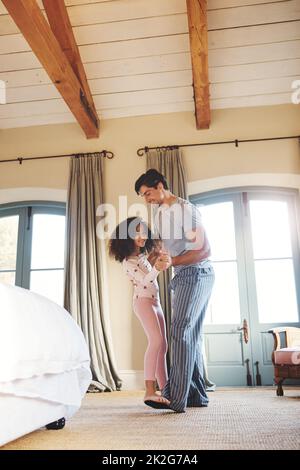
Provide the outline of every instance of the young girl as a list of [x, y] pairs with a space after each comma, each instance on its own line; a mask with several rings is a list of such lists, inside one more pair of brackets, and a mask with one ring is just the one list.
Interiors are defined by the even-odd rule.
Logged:
[[148, 339], [148, 346], [144, 358], [144, 366], [145, 392], [144, 403], [150, 406], [160, 408], [165, 405], [169, 405], [169, 401], [156, 392], [156, 379], [160, 390], [164, 388], [167, 381], [166, 355], [167, 347], [166, 330], [164, 316], [160, 303], [157, 279], [159, 271], [155, 266], [156, 259], [164, 260], [164, 256], [160, 253], [157, 245], [151, 237], [151, 232], [143, 220], [137, 217], [130, 217], [117, 226], [109, 242], [109, 252], [116, 260], [122, 263], [125, 272], [134, 286], [133, 305], [134, 312], [141, 322]]

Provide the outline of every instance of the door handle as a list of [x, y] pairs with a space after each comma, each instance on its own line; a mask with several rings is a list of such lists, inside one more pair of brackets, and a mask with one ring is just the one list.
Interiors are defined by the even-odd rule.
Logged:
[[246, 319], [244, 319], [243, 322], [243, 326], [239, 328], [237, 328], [237, 331], [243, 331], [243, 334], [244, 342], [247, 344], [249, 340], [249, 331], [248, 324]]

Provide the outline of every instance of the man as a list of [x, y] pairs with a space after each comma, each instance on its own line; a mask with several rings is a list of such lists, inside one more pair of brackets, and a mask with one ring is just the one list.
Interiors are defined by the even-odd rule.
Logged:
[[[170, 405], [161, 404], [160, 408], [169, 408], [177, 412], [184, 412], [186, 407], [196, 407], [207, 406], [208, 402], [203, 376], [202, 339], [203, 322], [214, 282], [214, 271], [208, 259], [210, 248], [198, 209], [188, 201], [177, 197], [169, 191], [167, 182], [164, 176], [152, 168], [139, 177], [135, 184], [135, 192], [145, 198], [146, 203], [158, 205], [154, 217], [154, 224], [163, 243], [164, 249], [169, 254], [163, 253], [158, 262], [163, 270], [173, 265], [175, 275], [171, 282], [171, 287], [174, 291], [173, 304], [173, 315], [171, 325], [171, 349], [172, 355], [169, 379], [163, 391], [163, 396], [170, 401]], [[157, 408], [156, 402], [153, 407]]]

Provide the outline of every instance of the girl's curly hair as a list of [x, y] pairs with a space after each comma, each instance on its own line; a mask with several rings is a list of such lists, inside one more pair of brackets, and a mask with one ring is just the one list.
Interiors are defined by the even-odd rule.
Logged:
[[139, 225], [144, 228], [145, 233], [147, 233], [147, 239], [144, 247], [139, 248], [141, 253], [148, 253], [154, 248], [156, 243], [148, 226], [141, 218], [137, 217], [130, 217], [120, 223], [113, 232], [109, 241], [109, 255], [117, 261], [121, 262], [127, 257], [131, 256], [135, 252], [136, 246], [135, 248], [134, 238], [137, 232], [137, 229]]

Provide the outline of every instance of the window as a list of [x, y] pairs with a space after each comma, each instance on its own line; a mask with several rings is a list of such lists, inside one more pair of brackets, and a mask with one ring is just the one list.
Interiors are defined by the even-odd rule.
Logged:
[[249, 201], [250, 207], [251, 231], [258, 307], [259, 319], [260, 323], [268, 323], [272, 322], [285, 323], [298, 322], [298, 315], [297, 298], [292, 244], [291, 229], [289, 219], [289, 208], [288, 201], [276, 200], [263, 200], [255, 199]]
[[[297, 215], [297, 195], [294, 191], [274, 190], [239, 189], [231, 191], [217, 192], [209, 196], [195, 196], [191, 199], [200, 209], [212, 249], [212, 260], [216, 274], [216, 281], [206, 317], [206, 324], [234, 324], [240, 322], [245, 315], [245, 310], [255, 312], [260, 324], [290, 324], [299, 322], [299, 302], [300, 298], [299, 285], [299, 242], [296, 225]], [[241, 296], [245, 297], [244, 306], [241, 306]], [[250, 304], [245, 308], [246, 303]]]
[[[212, 247], [212, 255], [211, 259], [213, 263], [216, 277], [213, 296], [209, 305], [206, 317], [206, 323], [215, 324], [230, 324], [239, 322], [240, 316], [239, 290], [238, 279], [237, 258], [235, 232], [234, 206], [232, 201], [225, 201], [199, 207], [201, 212], [210, 243]], [[227, 298], [227, 311], [224, 316], [224, 299]]]
[[64, 253], [65, 239], [65, 204], [55, 203], [21, 203], [15, 206], [9, 205], [0, 206], [0, 282], [14, 284], [31, 290], [47, 297], [61, 305], [63, 304]]

